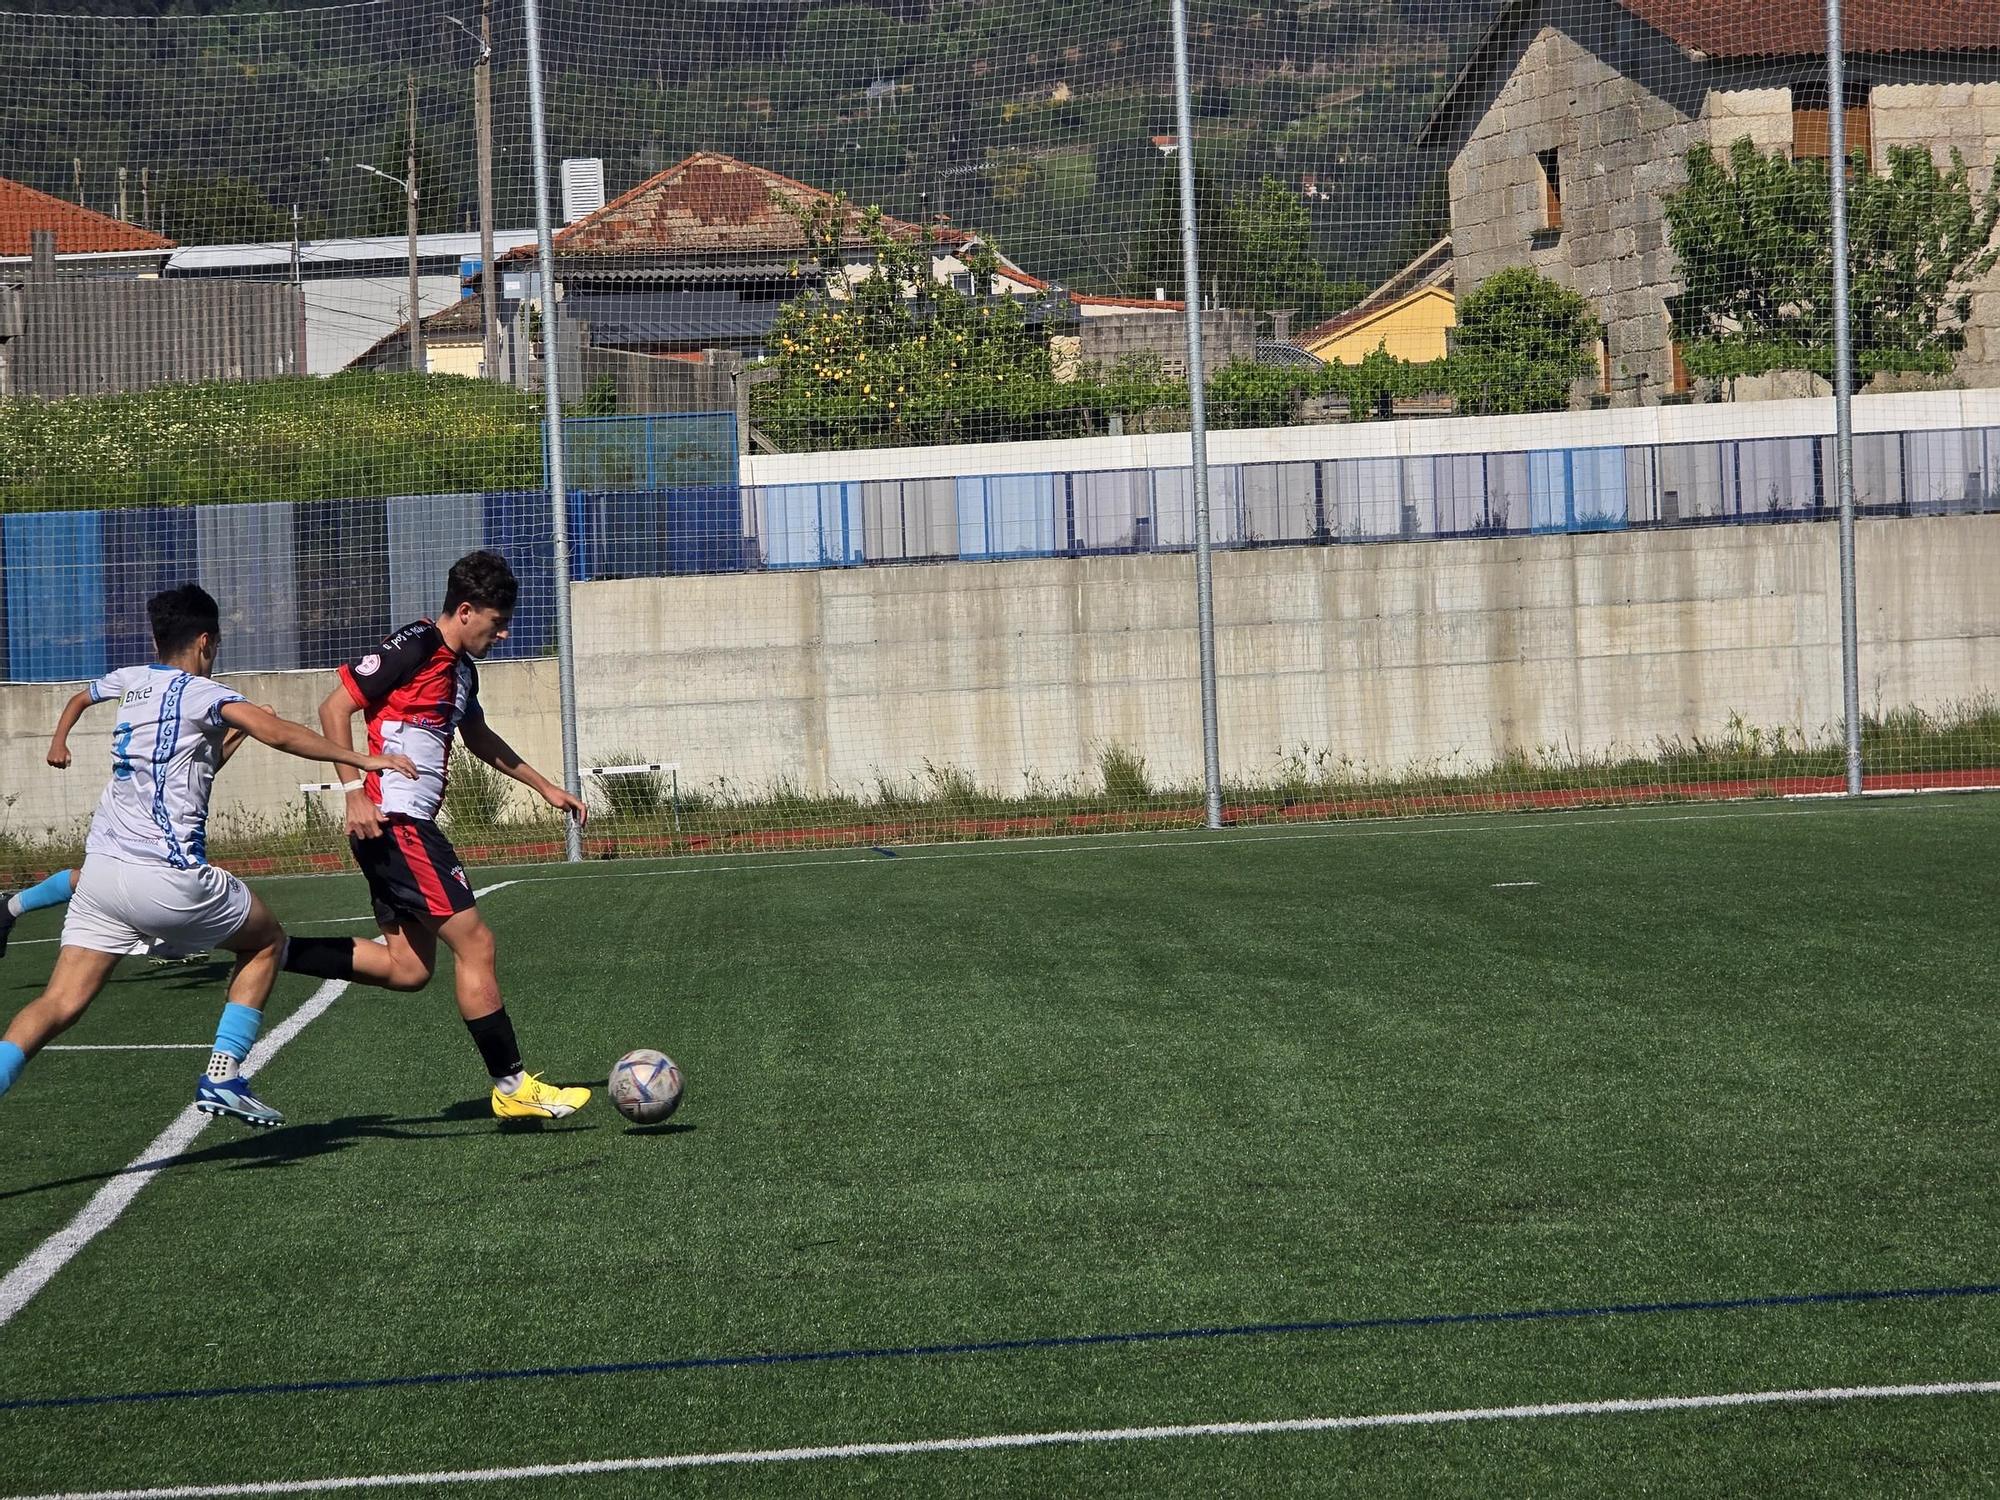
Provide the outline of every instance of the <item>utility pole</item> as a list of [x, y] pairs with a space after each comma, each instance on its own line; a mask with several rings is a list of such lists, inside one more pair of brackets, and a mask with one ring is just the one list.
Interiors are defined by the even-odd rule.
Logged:
[[407, 74], [408, 120], [408, 140], [406, 189], [408, 252], [410, 370], [420, 373], [425, 369], [418, 270], [419, 190], [417, 170], [416, 99], [414, 69]]
[[500, 352], [498, 318], [498, 275], [495, 263], [492, 130], [492, 97], [491, 0], [481, 0], [480, 53], [475, 72], [475, 121], [477, 140], [477, 182], [481, 245], [481, 290], [485, 377], [491, 380], [500, 378]]
[[295, 203], [291, 207], [292, 227], [291, 268], [295, 297], [294, 358], [293, 375], [303, 376], [308, 372], [307, 341], [307, 328], [303, 288], [302, 263], [302, 220], [299, 206]]

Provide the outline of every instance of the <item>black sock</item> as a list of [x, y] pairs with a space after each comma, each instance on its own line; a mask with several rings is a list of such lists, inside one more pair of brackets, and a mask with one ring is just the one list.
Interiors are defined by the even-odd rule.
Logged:
[[467, 1028], [479, 1050], [489, 1075], [495, 1079], [506, 1078], [522, 1071], [518, 1045], [510, 1019], [504, 1007], [492, 1014], [466, 1021]]
[[334, 980], [352, 980], [355, 976], [353, 938], [305, 937], [289, 937], [283, 967], [285, 971]]

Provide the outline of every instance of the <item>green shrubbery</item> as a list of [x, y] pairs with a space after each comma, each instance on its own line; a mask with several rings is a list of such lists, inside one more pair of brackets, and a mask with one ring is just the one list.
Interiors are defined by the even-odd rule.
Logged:
[[161, 387], [147, 391], [45, 401], [28, 398], [0, 400], [0, 511], [186, 505], [226, 502], [333, 499], [534, 488], [542, 483], [541, 405], [536, 397], [502, 384], [452, 376], [353, 372], [327, 377]]
[[[1133, 425], [1150, 429], [1186, 424], [1187, 383], [1164, 378], [1157, 357], [1130, 356], [1114, 365], [1058, 370], [1036, 316], [1056, 312], [1016, 297], [988, 295], [995, 264], [990, 252], [972, 252], [974, 292], [938, 283], [929, 272], [935, 242], [894, 236], [877, 209], [858, 214], [837, 197], [798, 214], [813, 253], [817, 286], [783, 310], [771, 340], [770, 380], [755, 390], [752, 420], [780, 449], [802, 451], [1082, 437]], [[1345, 407], [1350, 419], [1361, 420], [1397, 398], [1449, 398], [1471, 413], [1549, 410], [1566, 407], [1574, 381], [1593, 372], [1601, 328], [1582, 297], [1528, 269], [1515, 267], [1492, 276], [1462, 304], [1453, 353], [1441, 360], [1413, 364], [1378, 349], [1358, 364], [1304, 368], [1237, 362], [1217, 372], [1207, 384], [1208, 414], [1216, 428], [1278, 426], [1300, 421], [1313, 403]], [[842, 262], [842, 238], [860, 234], [876, 258], [871, 274], [851, 283]]]

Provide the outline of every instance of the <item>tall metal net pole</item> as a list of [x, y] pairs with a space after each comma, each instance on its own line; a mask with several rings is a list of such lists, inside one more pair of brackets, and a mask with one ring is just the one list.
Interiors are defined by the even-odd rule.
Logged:
[[[544, 375], [547, 477], [552, 523], [556, 630], [564, 785], [573, 796], [582, 796], [577, 739], [577, 714], [570, 590], [570, 553], [556, 327], [557, 307], [553, 260], [547, 136], [538, 0], [524, 0], [534, 171]], [[566, 858], [573, 863], [582, 859], [581, 831], [574, 818], [565, 818]]]
[[1195, 507], [1197, 615], [1200, 660], [1201, 704], [1207, 827], [1221, 828], [1223, 821], [1220, 769], [1209, 494], [1205, 409], [1205, 366], [1202, 349], [1200, 280], [1186, 0], [1172, 0], [1172, 15], [1178, 142], [1179, 186], [1191, 436], [1192, 487]]
[[1826, 0], [1834, 339], [1834, 391], [1836, 426], [1835, 469], [1838, 498], [1844, 724], [1848, 794], [1859, 797], [1863, 786], [1858, 677], [1858, 635], [1852, 411], [1853, 384], [1849, 294], [1844, 67], [1841, 0]]

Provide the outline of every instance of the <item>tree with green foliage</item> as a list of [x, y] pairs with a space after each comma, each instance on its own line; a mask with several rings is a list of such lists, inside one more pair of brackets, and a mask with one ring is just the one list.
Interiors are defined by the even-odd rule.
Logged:
[[[161, 232], [183, 245], [272, 242], [289, 240], [295, 235], [291, 207], [274, 203], [249, 180], [224, 174], [199, 175], [176, 172], [168, 174], [157, 193]], [[311, 238], [325, 233], [326, 224], [322, 215], [304, 215], [298, 227], [301, 237]]]
[[[1664, 210], [1686, 290], [1669, 300], [1689, 371], [1712, 379], [1794, 368], [1832, 377], [1832, 244], [1829, 169], [1824, 160], [1792, 160], [1781, 149], [1765, 156], [1746, 136], [1731, 144], [1726, 165], [1706, 143], [1687, 152], [1687, 185], [1667, 197]], [[1857, 152], [1849, 176], [1850, 306], [1856, 373], [1864, 377], [1885, 370], [1948, 373], [1964, 344], [1971, 303], [1965, 285], [1993, 268], [2000, 253], [1991, 243], [2000, 217], [2000, 184], [1975, 195], [1962, 154], [1953, 148], [1949, 170], [1941, 170], [1927, 147], [1889, 147], [1887, 173], [1876, 177]]]
[[[1313, 228], [1305, 201], [1276, 177], [1265, 175], [1252, 193], [1226, 198], [1215, 174], [1198, 161], [1195, 174], [1196, 223], [1203, 278], [1224, 306], [1261, 312], [1292, 308], [1306, 325], [1354, 304], [1368, 291], [1364, 284], [1350, 280], [1336, 281], [1312, 252]], [[1134, 295], [1148, 295], [1163, 286], [1169, 298], [1183, 299], [1180, 198], [1178, 172], [1168, 169], [1155, 191], [1143, 251], [1125, 288]]]
[[1234, 264], [1225, 268], [1224, 285], [1236, 292], [1231, 304], [1265, 312], [1293, 308], [1302, 324], [1310, 324], [1358, 302], [1368, 288], [1355, 281], [1335, 281], [1311, 251], [1313, 229], [1309, 212], [1302, 197], [1275, 177], [1266, 174], [1253, 194], [1233, 199], [1229, 213]]
[[1453, 389], [1461, 411], [1471, 413], [1509, 413], [1557, 410], [1567, 408], [1573, 383], [1596, 370], [1596, 350], [1603, 328], [1585, 298], [1529, 267], [1515, 266], [1493, 274], [1459, 302], [1450, 358]]
[[[788, 207], [807, 239], [809, 268], [818, 284], [782, 309], [769, 340], [776, 379], [756, 389], [757, 423], [775, 440], [791, 449], [1009, 440], [1068, 434], [1075, 425], [1074, 397], [1055, 381], [1047, 340], [1031, 328], [1021, 298], [993, 295], [994, 253], [978, 245], [961, 250], [975, 284], [971, 294], [935, 279], [932, 258], [946, 249], [927, 225], [915, 236], [891, 231], [879, 207], [856, 211], [842, 194]], [[874, 263], [858, 279], [849, 275], [848, 249], [857, 237], [869, 247]]]

